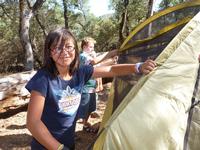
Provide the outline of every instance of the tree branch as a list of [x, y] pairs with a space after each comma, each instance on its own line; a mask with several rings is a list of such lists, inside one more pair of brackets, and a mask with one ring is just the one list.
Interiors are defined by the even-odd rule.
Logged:
[[35, 13], [41, 6], [42, 8], [43, 3], [47, 0], [37, 0], [33, 6], [32, 9], [33, 13]]
[[11, 16], [8, 14], [3, 5], [4, 4], [0, 4], [0, 6], [2, 9], [4, 13], [8, 18], [12, 20]]
[[39, 17], [37, 13], [35, 16], [36, 20], [41, 28], [45, 37], [47, 36], [47, 31], [45, 30], [45, 26], [43, 25], [42, 24], [39, 19]]

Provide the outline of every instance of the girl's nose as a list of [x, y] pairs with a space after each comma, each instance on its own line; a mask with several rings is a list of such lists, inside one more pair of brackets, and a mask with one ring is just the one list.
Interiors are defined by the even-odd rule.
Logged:
[[62, 52], [62, 54], [69, 56], [69, 54], [70, 52], [63, 49]]

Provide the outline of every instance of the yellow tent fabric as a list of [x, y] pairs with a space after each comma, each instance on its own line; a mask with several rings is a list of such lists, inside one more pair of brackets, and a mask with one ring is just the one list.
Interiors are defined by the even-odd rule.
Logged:
[[[187, 127], [188, 111], [187, 111], [190, 107], [197, 76], [199, 65], [198, 57], [200, 53], [200, 13], [198, 13], [179, 33], [170, 43], [156, 60], [158, 67], [150, 74], [141, 78], [135, 87], [134, 86], [125, 98], [105, 125], [103, 130], [93, 147], [94, 150], [119, 150], [123, 149], [128, 150], [150, 150], [175, 150], [184, 149], [184, 138]], [[195, 149], [200, 147], [197, 140], [193, 142], [193, 146]], [[198, 124], [198, 129], [200, 125]]]
[[[155, 58], [159, 55], [168, 44], [185, 25], [196, 14], [197, 14], [200, 9], [200, 0], [195, 0], [186, 3], [182, 3], [176, 6], [168, 8], [158, 13], [157, 13], [140, 24], [133, 30], [121, 46], [120, 51], [122, 55], [120, 55], [119, 60], [121, 59], [121, 63], [135, 63], [139, 61], [145, 61], [148, 57]], [[111, 94], [110, 94], [108, 102], [103, 118], [100, 129], [102, 128], [123, 99], [124, 97], [136, 83], [141, 76], [133, 75], [128, 77], [130, 79], [118, 77], [114, 79], [112, 90]], [[153, 32], [149, 32], [149, 28], [151, 31]]]

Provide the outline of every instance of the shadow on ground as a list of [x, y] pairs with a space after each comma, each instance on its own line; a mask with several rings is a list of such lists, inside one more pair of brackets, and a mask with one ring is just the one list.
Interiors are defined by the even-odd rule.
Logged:
[[10, 135], [0, 136], [0, 149], [5, 150], [17, 149], [30, 150], [30, 148], [31, 136], [27, 134], [17, 134], [13, 135]]
[[93, 142], [94, 141], [95, 141], [97, 134], [91, 133], [89, 133], [85, 131], [77, 131], [76, 134], [77, 135], [76, 140], [76, 150], [87, 150], [91, 145]]

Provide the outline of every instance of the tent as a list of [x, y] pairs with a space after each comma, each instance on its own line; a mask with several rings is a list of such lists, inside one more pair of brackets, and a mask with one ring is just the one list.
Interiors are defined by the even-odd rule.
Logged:
[[[159, 150], [190, 149], [195, 150], [200, 148], [200, 144], [198, 144], [200, 140], [200, 114], [198, 78], [198, 70], [199, 66], [198, 57], [200, 53], [200, 12], [200, 0], [192, 2], [186, 3], [173, 7], [167, 9], [156, 14], [135, 28], [120, 48], [121, 54], [119, 58], [120, 63], [143, 61], [148, 58], [156, 58], [157, 68], [147, 76], [143, 76], [133, 75], [114, 79], [110, 97], [104, 116], [100, 131], [96, 140], [93, 146], [93, 150], [119, 150], [124, 149], [128, 150], [137, 149], [144, 150], [142, 149]], [[136, 81], [140, 78], [139, 82]]]

